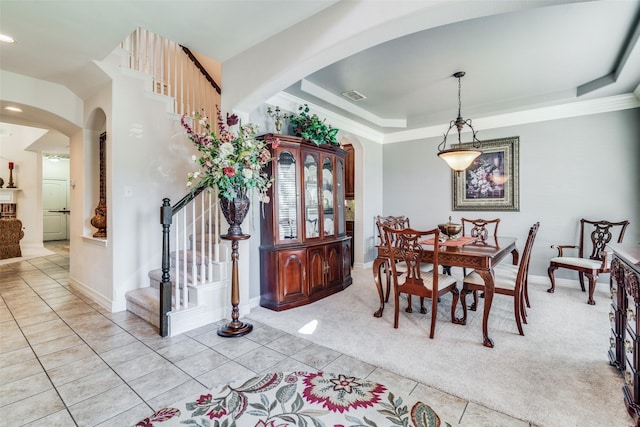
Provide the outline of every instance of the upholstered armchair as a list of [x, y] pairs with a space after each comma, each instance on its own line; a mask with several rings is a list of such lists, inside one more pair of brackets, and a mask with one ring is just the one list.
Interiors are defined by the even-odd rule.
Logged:
[[24, 236], [24, 232], [22, 229], [22, 223], [20, 220], [13, 218], [0, 218], [0, 259], [5, 259], [17, 257], [21, 257], [20, 241]]

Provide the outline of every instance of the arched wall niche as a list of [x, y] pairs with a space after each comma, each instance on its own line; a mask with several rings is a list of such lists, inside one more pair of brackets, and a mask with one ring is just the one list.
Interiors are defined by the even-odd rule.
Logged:
[[[87, 117], [84, 135], [83, 158], [82, 164], [84, 165], [83, 178], [85, 183], [84, 190], [83, 217], [83, 235], [92, 238], [98, 229], [92, 225], [91, 221], [96, 215], [96, 209], [100, 203], [101, 186], [100, 149], [100, 136], [106, 132], [107, 128], [107, 117], [103, 109], [95, 108]], [[108, 140], [108, 136], [103, 154], [106, 156]], [[106, 175], [106, 167], [102, 171]], [[106, 182], [107, 176], [102, 177]]]

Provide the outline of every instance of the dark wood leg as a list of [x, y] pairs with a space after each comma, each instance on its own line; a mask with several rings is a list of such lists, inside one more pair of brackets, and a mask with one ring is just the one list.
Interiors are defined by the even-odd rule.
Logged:
[[550, 279], [551, 283], [551, 286], [548, 290], [547, 288], [547, 292], [552, 293], [554, 293], [555, 289], [555, 285], [554, 272], [557, 267], [553, 265], [550, 265], [548, 269], [548, 275]]
[[389, 301], [391, 290], [391, 281], [392, 283], [391, 274], [391, 270], [390, 263], [391, 262], [387, 261], [384, 266], [386, 278], [386, 292], [385, 303], [388, 303]]
[[513, 249], [511, 252], [512, 256], [512, 264], [514, 265], [518, 265], [519, 259], [519, 253], [517, 249]]
[[514, 310], [515, 318], [518, 330], [520, 335], [524, 336], [524, 334], [522, 326], [522, 319], [523, 315], [522, 308], [521, 303], [522, 305], [522, 301], [520, 297], [514, 295]]
[[[379, 309], [372, 315], [375, 317], [381, 317], [383, 313], [385, 301], [381, 280], [382, 267], [385, 265], [386, 261], [384, 258], [376, 258], [373, 264], [373, 272], [375, 284], [379, 295], [380, 304]], [[391, 273], [387, 267], [387, 275], [389, 278]]]
[[452, 296], [452, 304], [451, 315], [452, 323], [457, 324], [464, 324], [462, 319], [456, 317], [456, 309], [460, 296], [460, 294], [457, 288], [453, 288], [451, 291], [453, 295]]
[[578, 274], [579, 278], [579, 282], [581, 287], [581, 289], [584, 293], [586, 291], [584, 283], [584, 277], [583, 273], [579, 272]]
[[475, 269], [482, 278], [485, 284], [485, 298], [484, 307], [482, 328], [483, 338], [483, 342], [484, 346], [492, 348], [494, 347], [494, 343], [488, 334], [488, 321], [493, 298], [494, 294], [494, 284], [493, 273], [489, 270], [483, 270]]
[[594, 298], [593, 300], [593, 296], [595, 289], [596, 284], [597, 276], [587, 274], [587, 276], [589, 284], [589, 294], [587, 303], [590, 305], [594, 305], [596, 304]]
[[232, 321], [220, 327], [217, 332], [218, 335], [224, 337], [240, 337], [245, 335], [252, 331], [253, 327], [252, 324], [239, 321], [239, 311], [238, 307], [239, 303], [238, 263], [239, 255], [238, 250], [239, 244], [239, 240], [244, 240], [249, 238], [249, 235], [225, 235], [220, 237], [226, 240], [232, 240], [232, 293], [231, 295], [232, 311], [231, 317]]
[[469, 308], [471, 311], [475, 311], [477, 310], [478, 300], [478, 292], [479, 291], [475, 290], [473, 292], [473, 303], [471, 304]]

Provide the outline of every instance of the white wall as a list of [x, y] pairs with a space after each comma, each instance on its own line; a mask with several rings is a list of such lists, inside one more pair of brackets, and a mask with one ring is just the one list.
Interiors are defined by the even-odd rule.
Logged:
[[[519, 248], [526, 239], [527, 230], [536, 220], [541, 223], [532, 254], [531, 274], [546, 276], [549, 259], [556, 255], [550, 244], [577, 244], [579, 219], [584, 218], [595, 220], [606, 219], [614, 221], [626, 219], [631, 221], [624, 243], [637, 244], [640, 240], [640, 108], [489, 130], [480, 129], [479, 138], [484, 140], [515, 136], [520, 136], [520, 212], [484, 212], [452, 211], [451, 172], [444, 162], [437, 157], [437, 148], [440, 138], [384, 145], [384, 215], [404, 214], [409, 216], [414, 227], [431, 228], [452, 216], [454, 222], [462, 217], [501, 217], [500, 234], [519, 237]], [[575, 278], [573, 274], [558, 270], [556, 276]]]
[[15, 194], [17, 207], [17, 218], [22, 220], [24, 235], [20, 242], [21, 248], [32, 247], [43, 247], [42, 204], [42, 191], [41, 187], [42, 177], [42, 165], [40, 153], [24, 151], [32, 143], [46, 133], [46, 130], [35, 128], [15, 125], [11, 125], [9, 134], [0, 136], [0, 176], [4, 181], [4, 188], [8, 187], [9, 179], [8, 161], [14, 162], [13, 178], [14, 184], [18, 190]]
[[192, 167], [191, 156], [196, 152], [180, 124], [180, 117], [168, 112], [174, 100], [145, 93], [147, 79], [121, 72], [119, 68], [106, 62], [101, 65], [112, 78], [112, 105], [118, 108], [108, 108], [107, 145], [107, 169], [108, 243], [112, 253], [112, 282], [113, 312], [125, 309], [125, 293], [133, 289], [149, 286], [148, 272], [161, 267], [162, 245], [162, 229], [160, 223], [160, 209], [163, 198], [168, 197], [173, 205], [187, 193], [187, 173]]

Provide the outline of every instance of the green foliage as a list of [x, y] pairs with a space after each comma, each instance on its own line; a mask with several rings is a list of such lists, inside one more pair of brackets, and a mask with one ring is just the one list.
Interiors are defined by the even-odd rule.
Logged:
[[336, 135], [339, 130], [331, 127], [331, 125], [325, 124], [325, 119], [321, 119], [315, 114], [309, 115], [309, 108], [307, 104], [305, 104], [299, 107], [299, 114], [293, 114], [288, 117], [293, 129], [294, 134], [309, 140], [317, 145], [328, 144], [338, 146], [339, 144], [336, 139]]

